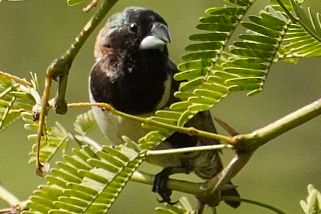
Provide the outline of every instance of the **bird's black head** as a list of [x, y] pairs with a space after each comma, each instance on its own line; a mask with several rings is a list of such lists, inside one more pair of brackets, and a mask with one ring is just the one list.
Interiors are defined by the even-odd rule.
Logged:
[[167, 51], [165, 47], [170, 40], [166, 22], [161, 16], [152, 10], [138, 7], [129, 7], [109, 18], [105, 26], [98, 35], [95, 47], [95, 56], [98, 60], [104, 58], [109, 50], [130, 50], [134, 51], [147, 50], [152, 50]]

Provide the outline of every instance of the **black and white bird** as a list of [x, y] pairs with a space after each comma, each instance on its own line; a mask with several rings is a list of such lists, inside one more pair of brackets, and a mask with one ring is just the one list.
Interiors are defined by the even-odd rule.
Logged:
[[[167, 22], [158, 14], [150, 9], [138, 7], [129, 7], [109, 18], [106, 24], [100, 31], [96, 41], [94, 53], [96, 60], [89, 77], [89, 87], [90, 101], [108, 103], [118, 110], [135, 115], [151, 115], [157, 110], [168, 106], [176, 100], [172, 93], [178, 89], [178, 84], [172, 77], [177, 70], [176, 66], [168, 57], [167, 45], [170, 41]], [[188, 173], [193, 172], [205, 180], [213, 177], [222, 170], [222, 164], [217, 151], [188, 152], [180, 155], [157, 156], [148, 160], [165, 168], [156, 176], [153, 191], [158, 192], [165, 202], [171, 203], [171, 190], [166, 189], [166, 181], [171, 174], [182, 172]], [[148, 132], [138, 122], [122, 118], [97, 107], [92, 107], [93, 113], [98, 125], [108, 140], [114, 144], [123, 143], [122, 136], [127, 136], [131, 139], [137, 140]], [[154, 149], [166, 149], [218, 144], [218, 141], [178, 133], [174, 133], [164, 142]], [[206, 111], [196, 115], [187, 125], [211, 132], [216, 132], [210, 113]], [[238, 192], [233, 188], [225, 194], [239, 197]], [[238, 207], [240, 202], [226, 201], [231, 206]]]

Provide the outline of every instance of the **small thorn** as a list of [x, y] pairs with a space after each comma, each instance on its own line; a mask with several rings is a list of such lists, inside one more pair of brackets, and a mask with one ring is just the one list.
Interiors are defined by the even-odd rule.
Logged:
[[232, 136], [240, 135], [239, 134], [239, 132], [238, 132], [233, 128], [225, 122], [219, 118], [218, 117], [214, 117], [214, 119], [226, 132]]

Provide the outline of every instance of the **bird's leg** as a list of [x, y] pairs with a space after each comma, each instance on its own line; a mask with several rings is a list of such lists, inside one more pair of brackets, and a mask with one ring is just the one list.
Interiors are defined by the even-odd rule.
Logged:
[[167, 187], [167, 182], [169, 178], [170, 175], [178, 173], [185, 173], [187, 174], [191, 172], [191, 170], [189, 167], [183, 166], [179, 166], [181, 167], [168, 167], [163, 169], [162, 171], [155, 175], [155, 178], [153, 184], [152, 191], [157, 193], [161, 196], [162, 200], [161, 198], [160, 202], [165, 202], [169, 204], [174, 204], [178, 202], [172, 202], [171, 199], [172, 190], [168, 188]]

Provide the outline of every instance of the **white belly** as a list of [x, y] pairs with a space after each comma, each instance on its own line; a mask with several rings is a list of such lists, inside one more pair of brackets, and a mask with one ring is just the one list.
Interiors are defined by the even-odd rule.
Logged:
[[110, 142], [110, 143], [115, 145], [123, 143], [122, 136], [126, 136], [135, 141], [136, 141], [141, 137], [145, 135], [148, 131], [149, 130], [146, 130], [141, 127], [141, 123], [114, 115], [107, 111], [105, 111], [100, 108], [96, 107], [92, 107], [94, 117], [96, 121], [98, 126], [102, 132], [107, 138]]
[[[123, 143], [122, 136], [126, 136], [135, 141], [136, 141], [147, 133], [147, 130], [146, 130], [141, 127], [141, 123], [118, 116], [111, 113], [98, 107], [93, 106], [95, 107], [92, 107], [93, 115], [95, 119], [97, 124], [101, 131], [106, 137], [110, 142], [108, 143], [115, 145]], [[95, 103], [91, 93], [89, 93], [89, 96], [90, 102]]]

